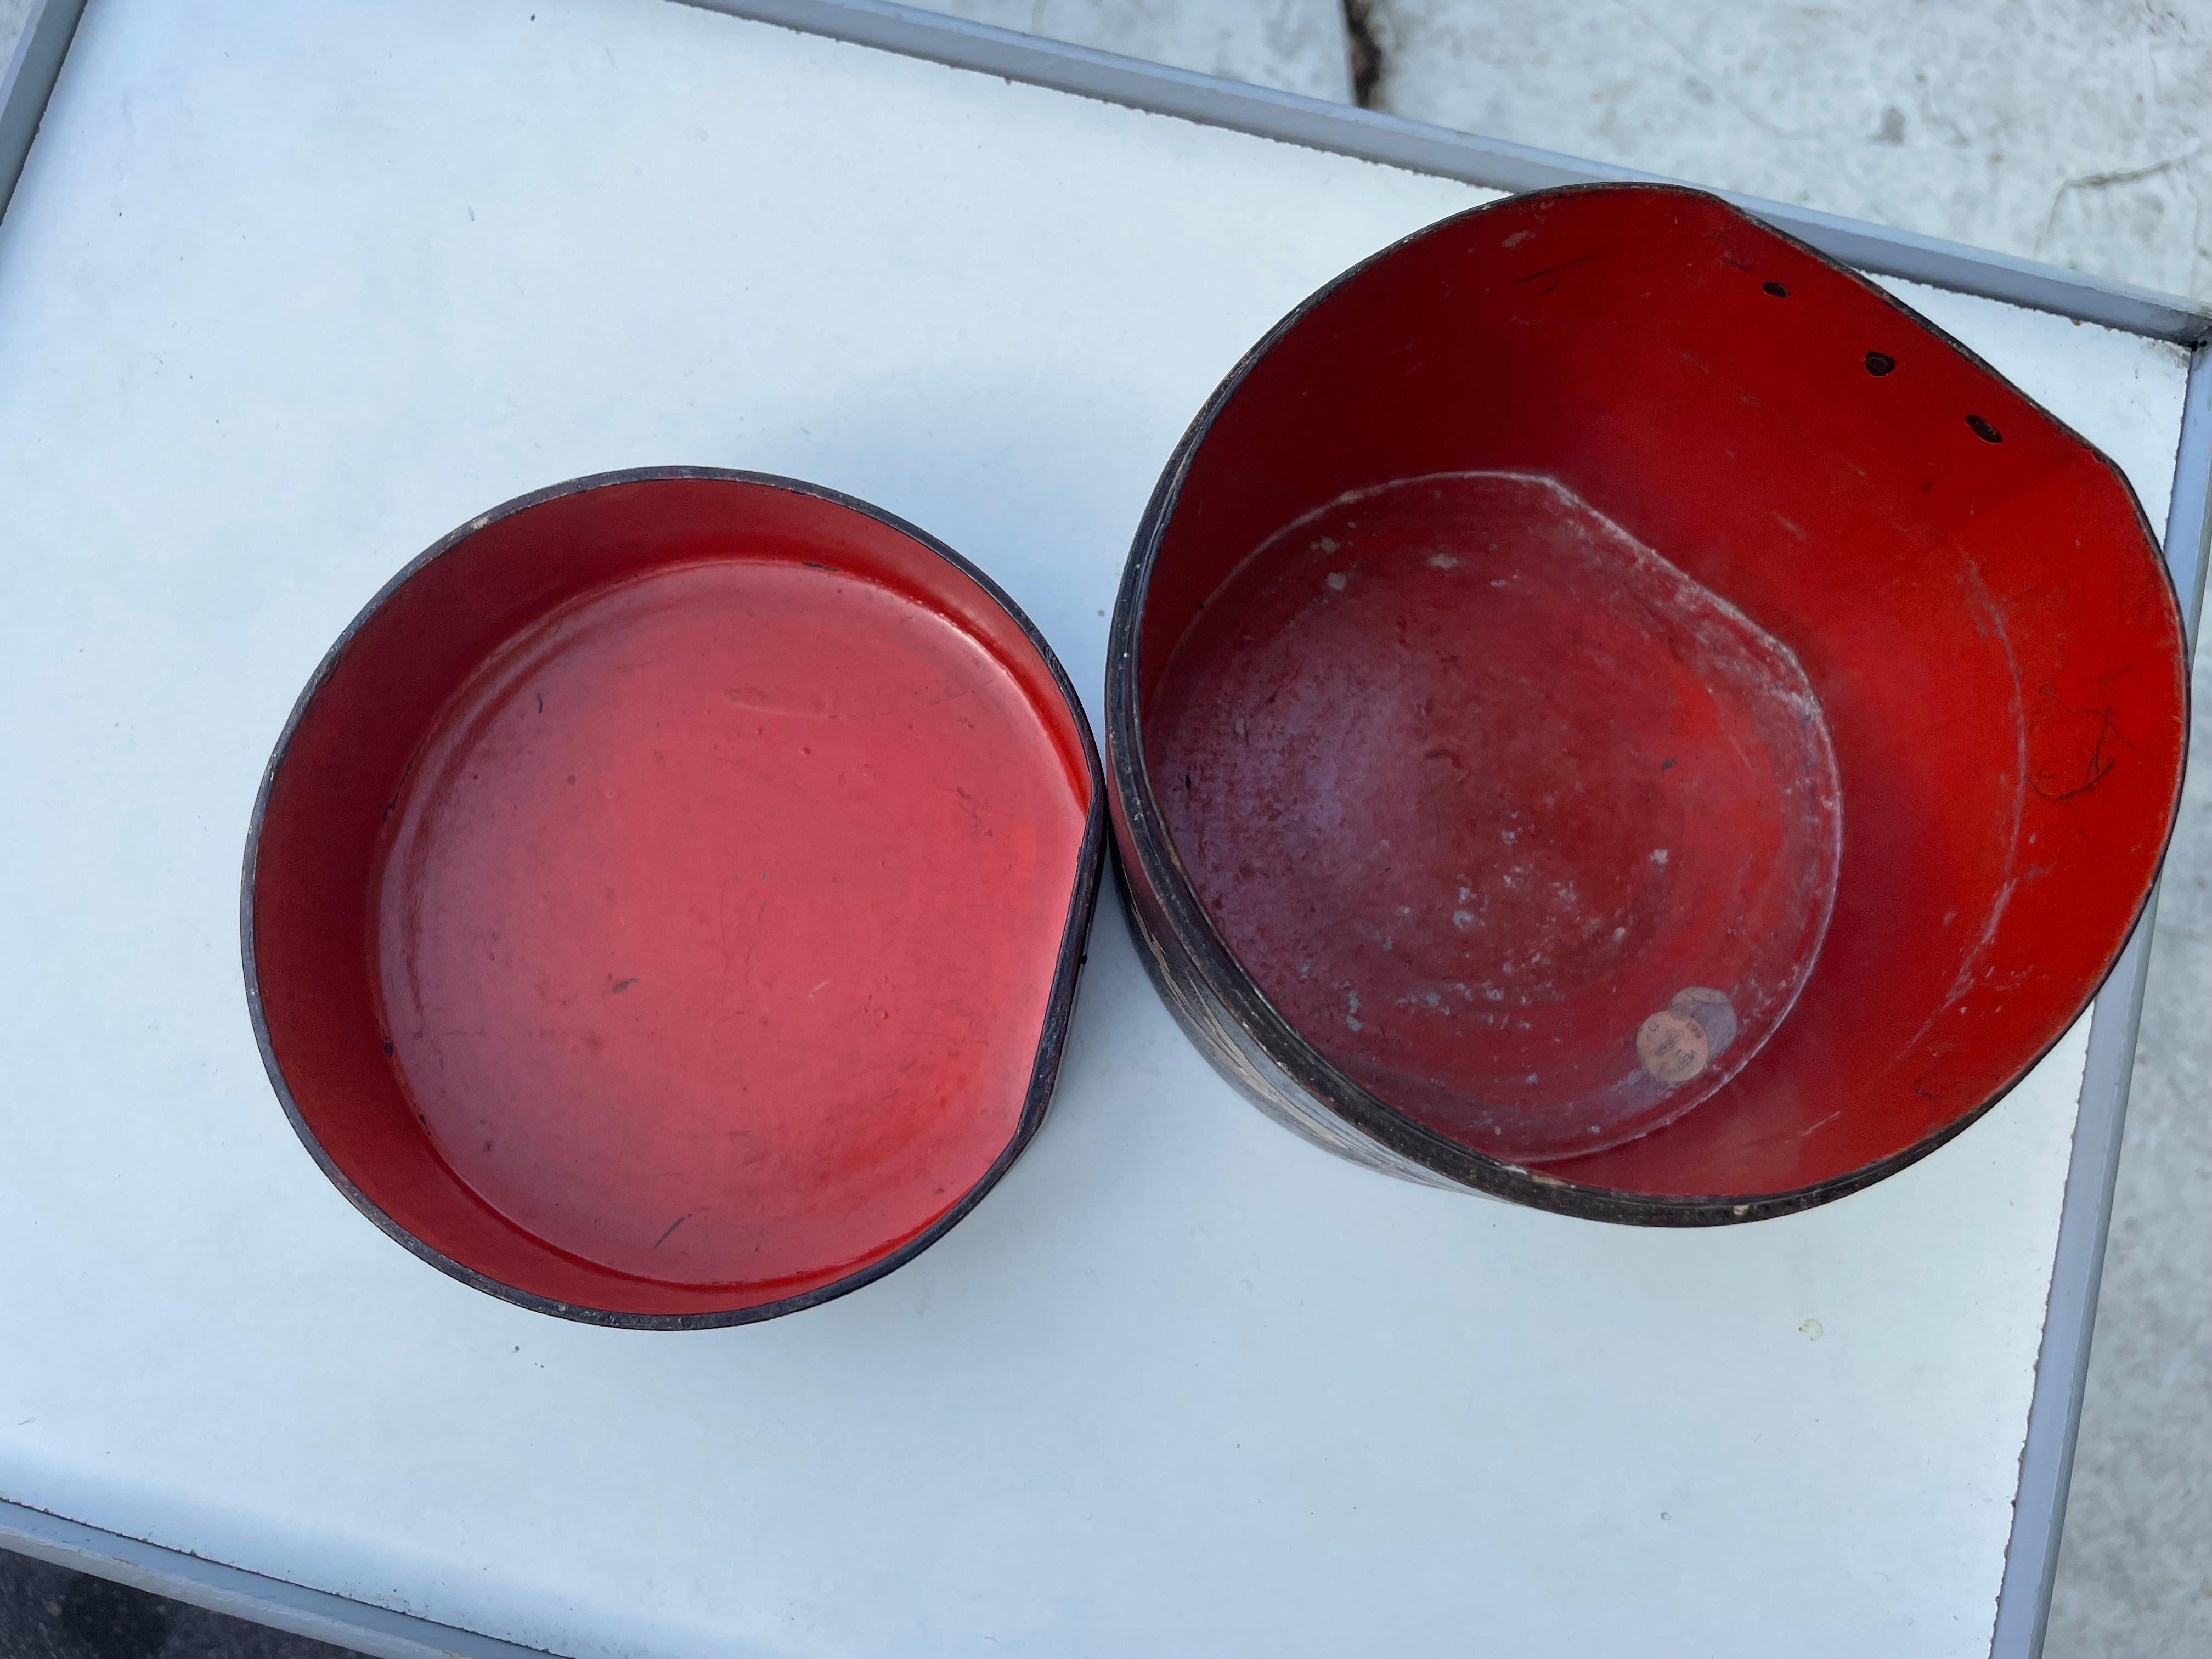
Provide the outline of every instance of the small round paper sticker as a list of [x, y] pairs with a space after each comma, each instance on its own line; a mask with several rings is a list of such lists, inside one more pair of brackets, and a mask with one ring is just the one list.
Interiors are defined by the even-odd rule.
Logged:
[[1662, 1084], [1674, 1087], [1693, 1079], [1706, 1067], [1711, 1053], [1705, 1032], [1696, 1020], [1670, 1008], [1650, 1015], [1638, 1030], [1636, 1042], [1638, 1054], [1645, 1071]]

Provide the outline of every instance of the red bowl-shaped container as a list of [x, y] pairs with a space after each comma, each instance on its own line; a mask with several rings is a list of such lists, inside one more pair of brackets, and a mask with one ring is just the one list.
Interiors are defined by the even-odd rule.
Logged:
[[673, 468], [579, 479], [508, 503], [448, 536], [398, 576], [345, 631], [302, 694], [264, 777], [246, 851], [242, 925], [247, 995], [270, 1078], [301, 1138], [341, 1191], [396, 1240], [466, 1283], [537, 1310], [605, 1324], [663, 1328], [744, 1323], [827, 1300], [891, 1270], [940, 1237], [998, 1180], [1039, 1125], [1051, 1091], [1103, 855], [1103, 796], [1090, 732], [1057, 660], [1006, 596], [950, 550], [890, 515], [814, 486], [744, 473]]
[[1302, 305], [1235, 368], [1170, 460], [1136, 540], [1116, 611], [1108, 676], [1109, 782], [1132, 913], [1163, 994], [1226, 1073], [1268, 1110], [1333, 1149], [1392, 1171], [1600, 1218], [1674, 1224], [1768, 1217], [1841, 1195], [1921, 1157], [1995, 1102], [2069, 1026], [2107, 973], [2147, 898], [2176, 809], [2187, 721], [2182, 621], [2156, 545], [2118, 470], [1946, 336], [1862, 279], [1708, 195], [1663, 186], [1595, 186], [1524, 197], [1458, 216], [1378, 254]]

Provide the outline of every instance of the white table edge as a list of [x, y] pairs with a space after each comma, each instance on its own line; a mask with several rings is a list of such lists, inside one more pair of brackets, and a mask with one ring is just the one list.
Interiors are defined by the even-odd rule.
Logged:
[[[1656, 175], [1003, 30], [878, 0], [677, 0], [684, 3], [1129, 106], [1499, 190], [1514, 191]], [[1992, 1659], [2034, 1659], [2043, 1646], [2082, 1400], [2156, 913], [2155, 890], [2097, 998], [1991, 1647]], [[2191, 357], [2164, 547], [2194, 647], [2212, 538], [2212, 313], [2185, 299], [1794, 205], [1720, 191], [1750, 211], [1845, 264], [2184, 345]], [[386, 1659], [530, 1659], [542, 1651], [253, 1572], [0, 1499], [0, 1547]], [[0, 223], [60, 72], [86, 0], [36, 0], [0, 84]]]
[[0, 1500], [0, 1547], [59, 1566], [97, 1576], [212, 1611], [357, 1651], [375, 1659], [550, 1659], [544, 1651], [301, 1585], [73, 1521], [14, 1502]]

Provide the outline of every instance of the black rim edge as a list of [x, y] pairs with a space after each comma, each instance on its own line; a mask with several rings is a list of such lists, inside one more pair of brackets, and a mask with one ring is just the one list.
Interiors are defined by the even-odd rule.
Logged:
[[[575, 477], [513, 498], [447, 533], [387, 580], [343, 629], [318, 664], [291, 708], [261, 777], [249, 822], [241, 876], [240, 924], [245, 995], [264, 1069], [290, 1125], [327, 1180], [382, 1233], [450, 1278], [514, 1305], [574, 1322], [613, 1328], [660, 1331], [711, 1329], [760, 1322], [838, 1299], [903, 1267], [938, 1242], [975, 1208], [1026, 1148], [1044, 1119], [1054, 1087], [1095, 910], [1105, 842], [1106, 782], [1095, 735], [1064, 666], [1026, 613], [992, 578], [942, 541], [894, 514], [826, 487], [780, 475], [726, 468], [679, 465], [627, 469]], [[818, 499], [874, 520], [923, 546], [974, 583], [1014, 622], [1049, 673], [1079, 735], [1090, 796], [1075, 875], [1035, 1060], [1019, 1119], [1006, 1148], [961, 1200], [919, 1234], [880, 1260], [823, 1286], [753, 1307], [696, 1314], [630, 1315], [541, 1297], [483, 1274], [430, 1246], [381, 1210], [338, 1166], [307, 1122], [276, 1058], [260, 997], [253, 929], [254, 882], [259, 844], [271, 792], [300, 723], [361, 632], [400, 589], [421, 571], [488, 526], [550, 501], [610, 486], [685, 480], [730, 483], [777, 489]]]
[[[1170, 938], [1159, 942], [1182, 957], [1272, 1061], [1328, 1113], [1389, 1151], [1469, 1190], [1577, 1218], [1663, 1227], [1718, 1226], [1778, 1218], [1845, 1198], [1911, 1166], [1957, 1137], [2005, 1099], [2058, 1046], [2100, 995], [2148, 908], [2177, 825], [2188, 763], [2186, 742], [2157, 856], [2118, 942], [2055, 1036], [1978, 1106], [1888, 1158], [1806, 1188], [1748, 1197], [1650, 1195], [1577, 1183], [1479, 1153], [1406, 1118], [1333, 1066], [1268, 1003], [1206, 917], [1161, 817], [1143, 753], [1134, 675], [1137, 628], [1164, 533], [1197, 451], [1253, 368], [1292, 329], [1346, 285], [1400, 250], [1484, 214], [1525, 204], [1530, 198], [1599, 191], [1679, 196], [1709, 204], [1850, 280], [2022, 398], [2098, 461], [2124, 492], [2157, 570], [2179, 637], [2188, 637], [2178, 589], [2160, 542], [2125, 473], [2110, 457], [1950, 334], [1862, 273], [1710, 192], [1675, 185], [1604, 181], [1519, 193], [1460, 211], [1401, 237], [1340, 272], [1298, 303], [1243, 354], [1209, 397], [1172, 452], [1143, 514], [1119, 585], [1108, 644], [1105, 691], [1108, 763], [1116, 802], [1129, 828], [1125, 848], [1167, 921]], [[2192, 712], [2191, 677], [2179, 673], [2184, 731]]]

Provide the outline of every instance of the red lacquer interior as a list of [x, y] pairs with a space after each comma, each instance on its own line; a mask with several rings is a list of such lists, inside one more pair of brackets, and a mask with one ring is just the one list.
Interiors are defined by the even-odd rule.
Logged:
[[1819, 947], [1834, 894], [1840, 827], [1834, 757], [1816, 700], [1795, 658], [1741, 616], [1548, 481], [1519, 474], [1449, 474], [1354, 493], [1307, 518], [1243, 566], [1193, 623], [1164, 684], [1152, 740], [1166, 819], [1201, 899], [1268, 999], [1343, 1072], [1437, 1132], [1520, 1164], [1603, 1150], [1680, 1116], [1739, 1072], [1788, 1012]]
[[817, 495], [748, 480], [663, 477], [589, 487], [494, 519], [416, 571], [361, 627], [299, 720], [270, 789], [252, 876], [255, 966], [269, 1041], [301, 1115], [337, 1168], [389, 1218], [449, 1259], [528, 1296], [616, 1314], [677, 1316], [749, 1310], [834, 1284], [892, 1255], [962, 1200], [1014, 1140], [1023, 1116], [1077, 879], [1090, 788], [1081, 739], [1048, 665], [1014, 620], [964, 573], [890, 525]]
[[[2144, 900], [2172, 819], [2185, 735], [2184, 656], [2175, 599], [2133, 498], [2111, 464], [1984, 366], [1869, 287], [1708, 197], [1623, 186], [1534, 197], [1448, 222], [1358, 271], [1277, 337], [1228, 398], [1193, 456], [1158, 553], [1139, 637], [1139, 697], [1152, 791], [1209, 918], [1279, 1013], [1340, 1069], [1404, 1115], [1462, 1145], [1583, 1186], [1652, 1196], [1777, 1195], [1833, 1181], [1904, 1153], [1981, 1108], [2057, 1039], [2104, 975]], [[1692, 1033], [1682, 1022], [1717, 990], [1734, 1006]], [[1571, 550], [1613, 547], [1610, 576]], [[1744, 625], [1698, 631], [1711, 605]], [[1662, 562], [1655, 578], [1608, 537]]]

